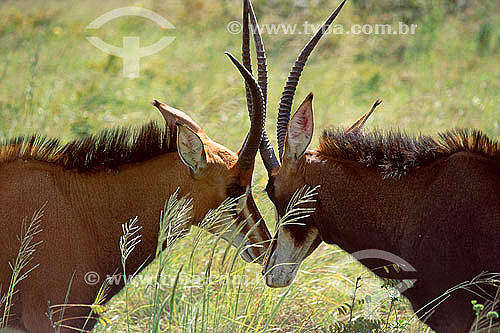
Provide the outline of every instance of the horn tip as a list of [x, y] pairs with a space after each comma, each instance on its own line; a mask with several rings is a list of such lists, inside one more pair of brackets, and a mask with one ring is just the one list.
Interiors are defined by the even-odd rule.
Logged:
[[348, 0], [343, 0], [338, 6], [336, 10], [334, 11], [337, 11], [338, 14], [342, 9], [347, 1]]
[[229, 52], [228, 51], [224, 52], [225, 55], [229, 57], [230, 60], [234, 63], [238, 62], [237, 61], [237, 59]]

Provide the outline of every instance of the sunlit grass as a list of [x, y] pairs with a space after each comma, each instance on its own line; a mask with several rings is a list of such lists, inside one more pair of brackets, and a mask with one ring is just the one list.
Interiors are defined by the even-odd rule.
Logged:
[[[67, 139], [95, 132], [104, 127], [143, 123], [151, 119], [162, 120], [149, 101], [155, 98], [189, 113], [214, 140], [234, 150], [238, 149], [249, 126], [241, 78], [223, 54], [225, 50], [239, 55], [240, 36], [227, 33], [227, 22], [240, 19], [241, 7], [239, 1], [137, 1], [133, 4], [154, 10], [174, 24], [176, 30], [163, 32], [153, 23], [141, 18], [123, 18], [107, 24], [96, 31], [85, 31], [87, 24], [106, 11], [124, 6], [123, 2], [44, 2], [11, 0], [0, 2], [0, 139], [16, 135], [38, 132]], [[500, 29], [494, 23], [500, 21], [500, 9], [490, 1], [479, 1], [465, 11], [451, 14], [429, 7], [413, 19], [418, 26], [416, 35], [328, 35], [313, 54], [299, 84], [295, 106], [312, 90], [315, 94], [315, 138], [328, 126], [348, 126], [369, 108], [375, 99], [382, 98], [384, 102], [366, 127], [399, 127], [413, 133], [430, 133], [454, 127], [476, 127], [497, 138], [500, 134]], [[169, 296], [175, 283], [177, 290], [173, 315], [174, 329], [189, 327], [190, 319], [200, 316], [198, 302], [205, 301], [204, 313], [211, 318], [206, 324], [222, 330], [222, 322], [232, 330], [255, 331], [264, 329], [310, 331], [329, 328], [338, 320], [345, 320], [349, 317], [339, 309], [351, 303], [357, 277], [363, 275], [356, 298], [366, 300], [354, 310], [384, 320], [391, 306], [391, 297], [380, 287], [382, 283], [336, 247], [322, 245], [303, 265], [296, 281], [289, 290], [273, 290], [265, 287], [260, 273], [261, 267], [235, 259], [231, 274], [227, 275], [228, 263], [220, 260], [228, 252], [233, 256], [236, 250], [228, 248], [226, 243], [200, 231], [180, 240], [170, 254], [158, 292]], [[263, 35], [269, 60], [269, 100], [267, 130], [273, 142], [278, 101], [289, 69], [309, 35]], [[143, 302], [150, 294], [150, 284], [161, 264], [156, 261], [129, 284], [128, 295], [120, 294], [107, 304], [106, 318], [112, 321], [111, 331], [125, 330], [126, 325], [125, 309], [128, 303], [131, 332], [146, 329], [153, 312]], [[164, 34], [177, 37], [175, 41], [160, 53], [141, 59], [141, 77], [133, 80], [121, 77], [122, 60], [99, 51], [85, 40], [86, 36], [97, 35], [110, 44], [121, 46], [122, 36], [140, 36], [142, 46], [156, 42]], [[336, 4], [324, 1], [310, 1], [310, 10], [278, 1], [254, 1], [260, 23], [320, 23]], [[381, 10], [362, 14], [349, 3], [337, 21], [345, 25], [371, 23], [395, 23], [401, 18]], [[256, 201], [270, 227], [274, 228], [272, 207], [263, 191], [268, 176], [259, 162], [254, 179]], [[394, 305], [400, 318], [413, 319], [405, 300]], [[211, 277], [221, 277], [202, 282], [211, 257]], [[191, 249], [197, 243], [186, 267], [186, 249]], [[269, 322], [276, 306], [282, 300], [281, 306]]]
[[[243, 332], [266, 331], [305, 331], [334, 328], [337, 322], [357, 322], [371, 320], [381, 327], [409, 322], [414, 316], [404, 310], [402, 301], [387, 288], [380, 288], [380, 281], [361, 269], [354, 261], [346, 262], [346, 257], [338, 250], [322, 250], [316, 257], [316, 263], [304, 265], [295, 284], [288, 288], [271, 290], [263, 285], [259, 265], [244, 263], [239, 257], [240, 250], [199, 228], [194, 228], [187, 237], [168, 244], [163, 252], [157, 252], [157, 259], [141, 274], [129, 282], [125, 290], [108, 305], [96, 330], [118, 332], [126, 330], [137, 331], [159, 331], [167, 329], [171, 331], [234, 331]], [[177, 198], [168, 200], [169, 214], [163, 214], [171, 217], [165, 225], [181, 225], [179, 217], [183, 204], [177, 204]], [[220, 213], [234, 206], [234, 201], [224, 203], [205, 219], [217, 224], [225, 216]], [[303, 190], [297, 193], [296, 200], [299, 206], [310, 201], [310, 192]], [[295, 203], [289, 208], [296, 211], [290, 215], [297, 221], [298, 214], [308, 214], [309, 210], [303, 212]], [[411, 327], [417, 328], [421, 325], [416, 320]], [[345, 311], [346, 306], [350, 306], [351, 311]], [[350, 276], [358, 276], [354, 282]], [[334, 264], [326, 264], [333, 260]]]
[[19, 285], [24, 280], [29, 278], [30, 273], [38, 267], [39, 263], [33, 263], [33, 258], [38, 246], [43, 242], [39, 234], [43, 231], [40, 224], [42, 218], [45, 210], [45, 203], [38, 211], [34, 212], [31, 218], [25, 217], [22, 220], [20, 234], [18, 235], [19, 247], [16, 258], [14, 258], [8, 263], [11, 271], [11, 277], [10, 282], [5, 291], [0, 290], [0, 331], [5, 332], [10, 317], [14, 296], [19, 292]]

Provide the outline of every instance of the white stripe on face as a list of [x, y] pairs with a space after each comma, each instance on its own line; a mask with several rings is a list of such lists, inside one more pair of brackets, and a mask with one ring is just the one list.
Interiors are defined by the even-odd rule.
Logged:
[[233, 223], [229, 229], [220, 236], [225, 240], [231, 243], [235, 247], [240, 249], [240, 254], [243, 259], [247, 262], [251, 262], [255, 259], [252, 254], [248, 247], [250, 243], [249, 241], [241, 231], [236, 234], [238, 227]]
[[252, 215], [249, 210], [248, 207], [247, 201], [250, 188], [248, 185], [246, 188], [245, 195], [242, 196], [238, 201], [238, 212], [239, 212], [244, 216], [245, 220], [249, 221], [251, 219], [251, 215]]
[[[222, 236], [222, 238], [232, 243], [237, 248], [241, 246], [241, 257], [247, 262], [254, 262], [261, 263], [263, 260], [263, 255], [266, 249], [261, 245], [265, 241], [259, 232], [260, 225], [254, 228], [251, 233], [251, 237], [253, 241], [260, 244], [252, 244], [247, 235], [248, 231], [254, 227], [259, 221], [255, 221], [255, 216], [250, 212], [248, 202], [248, 196], [250, 193], [250, 187], [246, 186], [246, 194], [239, 199], [237, 205], [237, 210], [240, 217]], [[242, 227], [240, 223], [245, 223], [247, 227]], [[234, 233], [238, 231], [240, 232], [236, 235]], [[256, 260], [259, 256], [260, 258]]]
[[293, 236], [286, 228], [281, 227], [278, 233], [278, 239], [276, 248], [269, 259], [264, 270], [266, 284], [270, 287], [276, 288], [285, 287], [291, 284], [295, 278], [296, 275], [302, 262], [308, 255], [312, 247], [319, 236], [319, 232], [317, 228], [313, 227], [309, 229], [307, 234], [304, 240], [300, 246], [296, 246]]

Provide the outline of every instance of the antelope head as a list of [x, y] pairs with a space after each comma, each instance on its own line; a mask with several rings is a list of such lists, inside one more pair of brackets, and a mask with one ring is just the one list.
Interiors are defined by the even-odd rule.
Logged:
[[[291, 107], [296, 88], [302, 71], [309, 56], [320, 39], [342, 9], [347, 0], [343, 0], [306, 45], [291, 70], [282, 95], [278, 113], [277, 130], [277, 140], [281, 165], [278, 160], [264, 130], [260, 149], [260, 153], [269, 176], [266, 192], [275, 206], [278, 222], [284, 216], [291, 199], [297, 191], [307, 185], [313, 187], [318, 184], [308, 184], [301, 170], [315, 152], [307, 150], [313, 135], [313, 93], [308, 95], [290, 120]], [[285, 287], [292, 283], [302, 262], [321, 242], [319, 232], [310, 219], [302, 219], [300, 224], [278, 223], [277, 230], [264, 265], [263, 273], [265, 277], [266, 284], [271, 287]], [[244, 0], [253, 27], [255, 42], [258, 54], [265, 54], [254, 13], [249, 0]], [[346, 131], [353, 134], [359, 132], [366, 121], [379, 103], [377, 102], [372, 109]], [[267, 77], [261, 78], [260, 74], [265, 72], [265, 56], [258, 56], [259, 63], [259, 82], [262, 92], [266, 91]], [[248, 53], [248, 21], [244, 19], [243, 24], [243, 51], [245, 60], [245, 52]]]
[[[312, 183], [313, 179], [306, 179], [302, 168], [315, 159], [315, 151], [307, 150], [312, 138], [314, 125], [313, 116], [313, 96], [311, 92], [304, 100], [288, 123], [285, 134], [282, 164], [279, 168], [269, 169], [269, 178], [266, 191], [270, 199], [275, 205], [278, 221], [283, 217], [293, 196], [305, 186], [311, 188], [321, 184]], [[267, 286], [272, 287], [284, 287], [290, 285], [293, 281], [303, 260], [315, 250], [321, 242], [320, 232], [311, 219], [305, 217], [298, 223], [279, 223], [277, 233], [271, 247], [271, 254], [265, 264], [264, 271]], [[377, 100], [371, 109], [362, 117], [346, 130], [344, 134], [356, 135], [360, 133], [365, 122], [381, 102]], [[320, 181], [320, 175], [316, 176], [316, 181]], [[317, 189], [321, 192], [321, 186]]]
[[232, 55], [227, 54], [244, 78], [246, 83], [249, 101], [251, 102], [251, 127], [239, 152], [235, 153], [211, 140], [204, 132], [199, 125], [183, 112], [158, 101], [154, 99], [153, 104], [162, 114], [168, 126], [177, 130], [177, 150], [179, 159], [189, 171], [190, 180], [186, 181], [186, 186], [193, 201], [193, 219], [192, 224], [197, 225], [208, 211], [217, 207], [228, 197], [237, 199], [237, 207], [235, 211], [226, 213], [225, 222], [220, 225], [209, 226], [209, 231], [216, 233], [221, 233], [221, 237], [231, 242], [237, 247], [242, 247], [241, 257], [248, 262], [262, 262], [270, 241], [270, 234], [255, 204], [251, 190], [251, 183], [255, 158], [260, 145], [264, 121], [264, 113], [262, 99], [262, 93], [256, 81], [244, 66], [239, 63]]

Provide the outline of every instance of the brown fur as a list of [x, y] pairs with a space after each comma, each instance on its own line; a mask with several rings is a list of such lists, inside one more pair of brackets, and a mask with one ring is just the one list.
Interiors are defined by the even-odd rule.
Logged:
[[[138, 130], [116, 129], [61, 145], [58, 140], [35, 136], [11, 140], [0, 148], [0, 245], [0, 281], [2, 295], [6, 290], [12, 274], [8, 263], [16, 257], [19, 246], [18, 237], [21, 232], [21, 223], [24, 217], [30, 217], [46, 203], [45, 212], [41, 222], [41, 231], [33, 241], [43, 241], [33, 254], [32, 264], [39, 264], [19, 286], [13, 301], [9, 326], [32, 332], [48, 332], [52, 330], [47, 317], [48, 305], [64, 304], [67, 288], [74, 273], [68, 304], [92, 304], [104, 277], [122, 271], [119, 245], [122, 232], [121, 224], [138, 215], [142, 240], [127, 261], [128, 275], [136, 272], [139, 267], [145, 267], [154, 257], [161, 210], [166, 199], [179, 188], [179, 196], [187, 195], [194, 201], [190, 225], [196, 225], [210, 209], [216, 208], [228, 196], [242, 196], [250, 184], [252, 170], [241, 170], [237, 164], [238, 155], [212, 141], [204, 133], [200, 133], [209, 165], [194, 177], [191, 171], [181, 160], [176, 150], [175, 131], [169, 127], [165, 130], [151, 122]], [[244, 208], [236, 224], [246, 221], [242, 233], [246, 232], [261, 218], [252, 198], [248, 194]], [[81, 329], [89, 311], [86, 307], [66, 308], [64, 324]], [[251, 243], [261, 242], [262, 247], [249, 249], [254, 257], [263, 254], [270, 236], [264, 224], [260, 224], [249, 237]], [[100, 278], [99, 283], [93, 286], [84, 282], [86, 272], [96, 272]], [[124, 286], [120, 284], [111, 286], [107, 301]], [[95, 323], [93, 319], [85, 329], [91, 329]], [[59, 320], [59, 312], [54, 319]]]
[[[415, 286], [404, 293], [417, 310], [459, 283], [470, 280], [482, 272], [500, 272], [498, 239], [500, 239], [500, 196], [497, 188], [500, 183], [500, 162], [498, 145], [477, 131], [459, 130], [441, 134], [437, 140], [429, 137], [413, 138], [394, 131], [384, 136], [377, 132], [363, 136], [344, 136], [340, 131], [331, 131], [324, 135], [317, 150], [308, 151], [296, 165], [284, 163], [277, 173], [270, 177], [267, 192], [282, 216], [294, 191], [306, 184], [312, 186], [321, 185], [315, 211], [308, 220], [303, 220], [304, 226], [292, 226], [297, 247], [313, 227], [319, 230], [319, 239], [313, 245], [313, 249], [322, 241], [339, 246], [350, 253], [368, 249], [377, 249], [390, 252], [404, 259], [416, 269], [415, 273], [387, 273], [377, 268], [390, 263], [379, 260], [362, 260], [364, 264], [378, 275], [394, 279], [417, 279]], [[472, 324], [473, 314], [470, 301], [479, 297], [462, 290], [452, 294], [450, 298], [438, 306], [426, 322], [438, 332], [466, 332]], [[486, 287], [491, 296], [495, 294], [495, 289]]]
[[369, 167], [377, 168], [381, 171], [384, 177], [393, 177], [397, 178], [407, 175], [409, 171], [426, 165], [440, 158], [449, 156], [458, 152], [471, 152], [495, 160], [500, 160], [500, 146], [497, 141], [493, 141], [479, 130], [457, 129], [441, 133], [436, 138], [429, 136], [410, 136], [398, 130], [393, 130], [385, 132], [377, 131], [366, 134], [346, 134], [340, 129], [331, 129], [324, 132], [320, 139], [318, 150], [319, 154], [326, 157], [355, 161]]
[[35, 160], [59, 165], [66, 169], [76, 169], [82, 172], [94, 171], [103, 168], [118, 170], [121, 165], [145, 161], [163, 154], [177, 151], [176, 142], [176, 130], [175, 126], [160, 127], [156, 122], [151, 122], [139, 128], [118, 128], [105, 130], [98, 134], [74, 140], [64, 145], [60, 143], [59, 139], [46, 137], [38, 135], [24, 136], [8, 140], [0, 145], [0, 163], [13, 161], [18, 159], [27, 160]]

